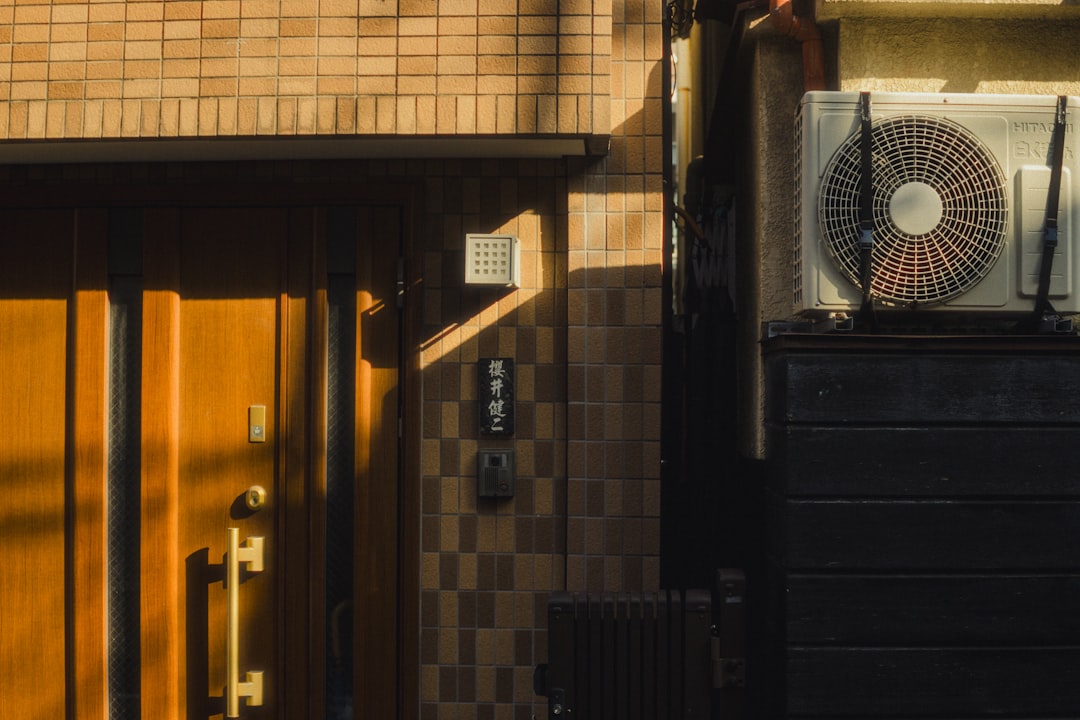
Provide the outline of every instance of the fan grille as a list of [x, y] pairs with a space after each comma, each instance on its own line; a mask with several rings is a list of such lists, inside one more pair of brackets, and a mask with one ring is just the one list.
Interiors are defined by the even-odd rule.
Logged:
[[[945, 118], [905, 115], [876, 121], [872, 128], [874, 246], [872, 256], [871, 296], [885, 304], [912, 307], [943, 302], [969, 290], [989, 272], [1005, 246], [1008, 208], [1004, 175], [990, 151], [970, 131]], [[819, 198], [819, 216], [824, 244], [840, 269], [856, 286], [861, 287], [860, 254], [858, 245], [862, 171], [859, 133], [852, 134], [837, 151], [826, 169]]]

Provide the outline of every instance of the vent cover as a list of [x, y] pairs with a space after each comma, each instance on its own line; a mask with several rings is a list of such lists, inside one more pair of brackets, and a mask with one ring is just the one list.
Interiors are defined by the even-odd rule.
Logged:
[[[1009, 212], [1004, 175], [991, 153], [977, 137], [959, 125], [942, 118], [911, 115], [880, 120], [872, 125], [874, 246], [872, 264], [871, 295], [887, 304], [910, 306], [941, 302], [962, 294], [983, 279], [1004, 249]], [[860, 138], [858, 132], [848, 138], [833, 157], [826, 170], [819, 196], [819, 212], [823, 241], [831, 256], [852, 283], [860, 285], [859, 217], [862, 200]]]
[[469, 285], [519, 286], [520, 277], [519, 263], [520, 259], [519, 247], [517, 237], [509, 235], [479, 234], [471, 233], [466, 235], [466, 257], [465, 282]]

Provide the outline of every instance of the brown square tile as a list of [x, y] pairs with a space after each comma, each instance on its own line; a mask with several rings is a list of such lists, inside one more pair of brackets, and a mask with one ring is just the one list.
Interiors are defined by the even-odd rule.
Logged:
[[480, 590], [494, 590], [496, 585], [496, 577], [495, 556], [492, 554], [485, 553], [477, 556], [477, 588]]
[[445, 590], [453, 590], [458, 588], [458, 556], [454, 553], [441, 553], [439, 565], [439, 588]]

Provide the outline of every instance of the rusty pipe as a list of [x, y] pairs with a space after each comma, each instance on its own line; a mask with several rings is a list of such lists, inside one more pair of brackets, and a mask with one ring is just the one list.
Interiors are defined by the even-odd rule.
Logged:
[[804, 91], [825, 90], [824, 55], [823, 45], [819, 29], [813, 20], [805, 17], [796, 17], [790, 0], [770, 0], [770, 18], [774, 28], [781, 34], [801, 42], [803, 61]]

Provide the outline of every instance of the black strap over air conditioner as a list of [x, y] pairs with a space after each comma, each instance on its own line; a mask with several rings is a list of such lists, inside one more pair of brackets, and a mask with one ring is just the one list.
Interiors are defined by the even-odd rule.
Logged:
[[860, 254], [860, 281], [862, 289], [862, 303], [859, 313], [862, 319], [870, 321], [871, 325], [876, 325], [871, 287], [872, 281], [872, 265], [874, 220], [873, 216], [872, 137], [870, 93], [865, 91], [860, 93], [860, 120], [861, 124], [860, 139], [861, 182], [859, 225], [860, 229], [858, 245]]
[[1058, 242], [1058, 221], [1059, 201], [1065, 142], [1067, 96], [1058, 96], [1052, 140], [1051, 173], [1047, 200], [1040, 271], [1035, 306], [1035, 321], [1040, 321], [1046, 314], [1055, 312], [1049, 300], [1049, 294], [1052, 266]]

